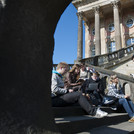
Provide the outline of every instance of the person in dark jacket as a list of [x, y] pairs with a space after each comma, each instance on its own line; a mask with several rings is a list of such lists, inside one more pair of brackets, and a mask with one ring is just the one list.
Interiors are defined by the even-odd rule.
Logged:
[[118, 75], [113, 74], [115, 75], [111, 75], [110, 78], [110, 80], [108, 86], [108, 91], [107, 95], [109, 96], [113, 96], [119, 99], [118, 100], [119, 105], [122, 105], [123, 106], [125, 110], [128, 114], [130, 118], [129, 122], [134, 122], [134, 104], [131, 100], [129, 95], [125, 94], [127, 95], [124, 94], [121, 87], [119, 86], [118, 88], [118, 84], [119, 80], [117, 76]]
[[89, 99], [90, 100], [91, 100], [93, 104], [98, 105], [102, 105], [102, 102], [104, 94], [104, 90], [103, 83], [100, 78], [99, 75], [100, 74], [96, 71], [93, 71], [91, 77], [87, 80], [86, 80], [81, 89], [82, 93], [86, 93], [85, 94]]

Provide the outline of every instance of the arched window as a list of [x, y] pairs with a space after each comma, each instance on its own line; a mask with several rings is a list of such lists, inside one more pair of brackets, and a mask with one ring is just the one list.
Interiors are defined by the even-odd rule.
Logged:
[[93, 28], [92, 31], [92, 35], [95, 35], [95, 28]]
[[112, 52], [116, 51], [116, 46], [115, 41], [111, 41], [113, 42], [110, 42], [109, 47], [108, 45], [109, 52]]
[[95, 56], [95, 45], [92, 45], [91, 50], [91, 56]]
[[110, 32], [114, 31], [114, 24], [112, 22], [110, 25], [109, 23], [108, 29]]
[[127, 20], [126, 25], [126, 26], [130, 28], [131, 27], [132, 27], [134, 23], [133, 18], [132, 20], [131, 18]]
[[127, 41], [127, 46], [133, 45], [134, 43], [134, 38], [129, 38]]

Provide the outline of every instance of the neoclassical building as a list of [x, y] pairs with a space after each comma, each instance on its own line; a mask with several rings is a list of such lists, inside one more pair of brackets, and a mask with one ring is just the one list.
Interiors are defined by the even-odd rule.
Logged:
[[83, 51], [83, 22], [84, 20], [85, 30], [85, 58], [88, 58], [93, 56], [98, 55], [109, 53], [131, 45], [134, 44], [134, 0], [73, 0], [72, 2], [74, 6], [75, 6], [77, 10], [78, 22], [78, 31], [77, 56], [77, 60], [78, 60], [82, 59]]

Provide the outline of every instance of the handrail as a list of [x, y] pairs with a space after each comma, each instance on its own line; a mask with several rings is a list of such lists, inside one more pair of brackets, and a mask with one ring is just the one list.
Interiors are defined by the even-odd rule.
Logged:
[[115, 74], [119, 77], [118, 78], [126, 81], [130, 81], [130, 82], [134, 83], [134, 79], [130, 76], [124, 74], [118, 73], [114, 71], [106, 69], [99, 67], [91, 65], [88, 65], [88, 67], [94, 68], [96, 70], [100, 73], [102, 73], [104, 75], [111, 76], [109, 75]]

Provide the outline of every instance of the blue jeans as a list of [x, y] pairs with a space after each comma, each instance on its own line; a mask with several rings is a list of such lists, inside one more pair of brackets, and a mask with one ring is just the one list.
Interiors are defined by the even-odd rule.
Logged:
[[119, 100], [119, 104], [123, 106], [125, 110], [128, 114], [130, 118], [133, 117], [134, 117], [134, 105], [132, 101], [130, 99], [120, 98]]

